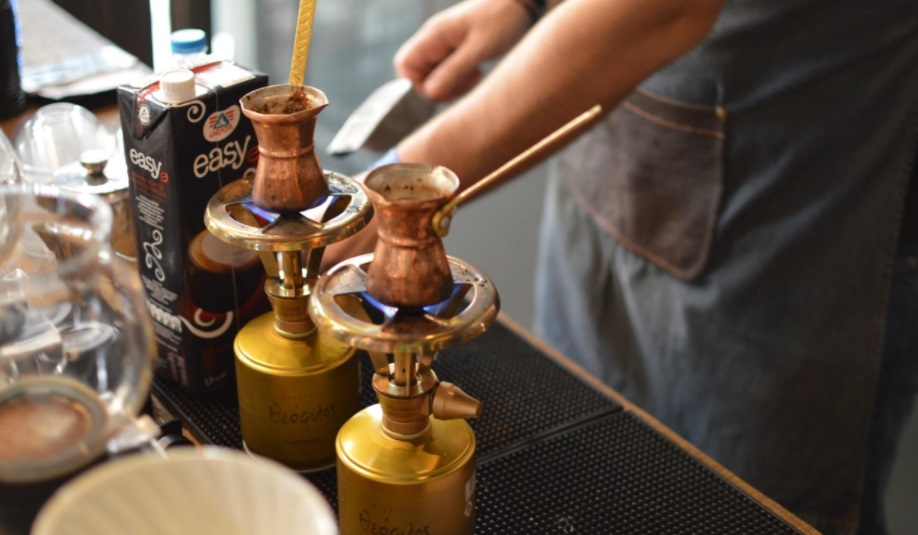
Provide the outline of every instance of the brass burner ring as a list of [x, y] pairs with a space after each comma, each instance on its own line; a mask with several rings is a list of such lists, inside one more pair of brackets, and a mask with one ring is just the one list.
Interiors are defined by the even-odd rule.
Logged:
[[309, 312], [318, 328], [336, 339], [354, 347], [370, 351], [391, 354], [401, 353], [430, 354], [450, 346], [461, 344], [483, 333], [496, 319], [499, 308], [499, 298], [493, 282], [478, 268], [462, 260], [447, 256], [448, 261], [455, 284], [453, 295], [443, 302], [420, 309], [401, 310], [383, 305], [374, 305], [385, 318], [379, 323], [374, 323], [363, 313], [354, 313], [355, 308], [362, 310], [362, 304], [371, 299], [366, 289], [366, 267], [375, 255], [367, 254], [341, 262], [319, 278], [310, 299]]
[[[259, 209], [252, 200], [254, 177], [246, 176], [223, 187], [210, 199], [205, 212], [205, 225], [216, 237], [230, 244], [251, 250], [276, 252], [310, 250], [342, 240], [354, 234], [363, 228], [372, 217], [372, 206], [360, 184], [352, 178], [330, 171], [324, 171], [329, 188], [329, 195], [315, 206], [306, 211], [289, 214], [278, 214]], [[341, 211], [326, 221], [322, 221], [322, 216], [310, 217], [310, 212], [323, 209], [332, 210], [332, 206]], [[264, 225], [255, 224], [258, 216], [269, 221]], [[338, 204], [346, 202], [345, 207]]]

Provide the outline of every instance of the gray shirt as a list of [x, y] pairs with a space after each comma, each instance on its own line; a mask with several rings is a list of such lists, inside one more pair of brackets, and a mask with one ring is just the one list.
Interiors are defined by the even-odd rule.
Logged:
[[865, 449], [882, 349], [890, 282], [908, 179], [918, 143], [918, 1], [728, 0], [713, 31], [701, 45], [648, 79], [608, 119], [568, 148], [560, 159], [559, 176], [549, 187], [537, 279], [536, 332], [748, 482], [821, 529], [848, 533], [856, 527]]

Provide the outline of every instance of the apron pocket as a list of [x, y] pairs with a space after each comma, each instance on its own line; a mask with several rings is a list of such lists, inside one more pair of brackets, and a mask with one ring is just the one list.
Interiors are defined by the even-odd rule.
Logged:
[[668, 100], [638, 88], [600, 124], [565, 150], [561, 160], [564, 176], [574, 195], [595, 221], [622, 245], [678, 277], [689, 280], [702, 273], [708, 259], [723, 188], [722, 160], [726, 114], [722, 108], [696, 105]]

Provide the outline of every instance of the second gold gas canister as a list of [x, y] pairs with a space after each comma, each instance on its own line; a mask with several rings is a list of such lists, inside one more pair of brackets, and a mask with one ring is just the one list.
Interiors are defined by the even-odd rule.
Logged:
[[475, 435], [466, 420], [441, 420], [431, 417], [429, 427], [417, 437], [392, 437], [382, 426], [383, 410], [378, 403], [363, 410], [346, 423], [337, 437], [337, 476], [339, 500], [339, 525], [342, 535], [369, 533], [401, 533], [419, 535], [473, 535], [475, 523]]

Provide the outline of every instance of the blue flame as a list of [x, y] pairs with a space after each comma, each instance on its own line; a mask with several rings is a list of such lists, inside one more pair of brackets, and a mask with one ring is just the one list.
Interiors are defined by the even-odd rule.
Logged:
[[420, 308], [404, 308], [388, 305], [380, 301], [374, 297], [367, 291], [360, 292], [359, 295], [361, 300], [383, 315], [387, 319], [392, 319], [400, 314], [405, 315], [414, 315], [427, 314], [437, 317], [442, 317], [445, 310], [449, 309], [454, 300], [461, 298], [461, 294], [467, 289], [467, 285], [463, 284], [454, 284], [451, 294], [448, 298], [440, 302]]

